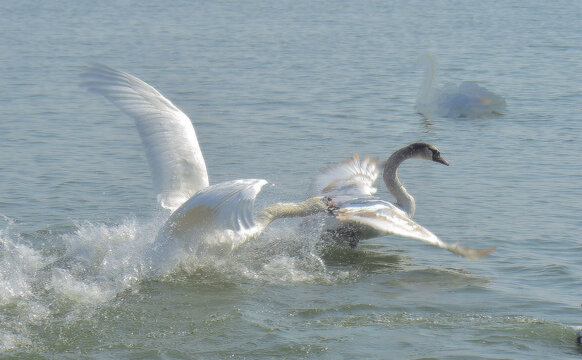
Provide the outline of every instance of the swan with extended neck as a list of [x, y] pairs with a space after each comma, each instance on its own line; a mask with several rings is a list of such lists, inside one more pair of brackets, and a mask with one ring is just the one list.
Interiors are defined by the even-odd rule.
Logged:
[[388, 190], [396, 199], [395, 205], [374, 196], [376, 190], [374, 183], [379, 175], [378, 159], [365, 158], [362, 162], [357, 154], [346, 160], [323, 169], [312, 181], [311, 194], [329, 196], [336, 208], [334, 212], [335, 217], [326, 223], [325, 237], [348, 242], [354, 248], [361, 240], [391, 234], [417, 239], [437, 247], [443, 248], [466, 258], [479, 258], [491, 253], [494, 249], [475, 249], [446, 243], [428, 230], [412, 220], [416, 209], [414, 198], [409, 194], [399, 179], [397, 171], [400, 164], [407, 159], [418, 158], [449, 165], [435, 146], [427, 143], [414, 143], [395, 151], [383, 165], [383, 178]]
[[433, 145], [425, 143], [413, 143], [394, 152], [384, 164], [383, 173], [383, 179], [389, 192], [397, 199], [396, 205], [407, 213], [410, 218], [414, 216], [416, 209], [415, 199], [409, 194], [399, 179], [398, 174], [398, 168], [403, 161], [412, 158], [419, 158], [434, 161], [448, 166], [449, 164], [441, 155], [439, 150]]

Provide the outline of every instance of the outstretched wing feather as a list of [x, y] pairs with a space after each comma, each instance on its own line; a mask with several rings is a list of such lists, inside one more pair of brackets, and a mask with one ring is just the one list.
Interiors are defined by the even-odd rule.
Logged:
[[171, 210], [176, 209], [197, 191], [207, 187], [209, 183], [206, 167], [191, 120], [179, 109], [154, 88], [136, 77], [101, 64], [93, 64], [88, 66], [83, 74], [82, 86], [93, 92], [101, 94], [134, 120], [143, 144], [145, 148], [154, 186], [160, 205]]
[[405, 237], [416, 239], [437, 247], [445, 249], [463, 257], [473, 259], [478, 259], [491, 253], [495, 248], [483, 249], [474, 249], [456, 244], [452, 245], [441, 240], [434, 234], [408, 217], [407, 214], [392, 204], [384, 201], [375, 201], [375, 204], [367, 207], [353, 207], [347, 206], [338, 210], [336, 215], [339, 220], [343, 222], [353, 222], [363, 224], [371, 227], [382, 233], [389, 234], [393, 234]]
[[378, 190], [373, 186], [379, 174], [378, 167], [378, 158], [371, 159], [368, 157], [361, 161], [359, 155], [356, 154], [346, 160], [322, 169], [313, 179], [310, 188], [310, 196], [326, 195], [335, 198], [343, 197], [354, 198], [368, 197], [374, 194]]

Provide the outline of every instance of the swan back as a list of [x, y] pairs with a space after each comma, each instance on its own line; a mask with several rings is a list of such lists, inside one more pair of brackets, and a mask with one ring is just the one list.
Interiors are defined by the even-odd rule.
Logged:
[[438, 88], [434, 86], [434, 80], [436, 72], [436, 67], [433, 57], [427, 54], [421, 57], [418, 61], [425, 67], [425, 75], [418, 94], [416, 102], [416, 111], [428, 119], [433, 115], [452, 118], [477, 118], [495, 114], [502, 114], [505, 110], [506, 102], [502, 97], [471, 81], [466, 81], [459, 84], [446, 84], [445, 86]]
[[267, 181], [260, 179], [244, 179], [220, 183], [203, 189], [194, 195], [174, 212], [159, 231], [153, 247], [157, 252], [170, 250], [177, 247], [193, 249], [197, 251], [218, 245], [222, 248], [231, 250], [262, 229], [255, 224], [253, 214], [255, 199]]
[[330, 196], [337, 203], [344, 199], [359, 198], [372, 196], [378, 190], [373, 186], [379, 174], [377, 158], [372, 159], [368, 157], [361, 161], [359, 155], [356, 154], [346, 160], [329, 166], [320, 171], [313, 179], [310, 188], [310, 192], [311, 196], [323, 195]]
[[154, 88], [136, 77], [101, 64], [92, 64], [85, 69], [82, 86], [93, 92], [101, 94], [124, 112], [134, 119], [146, 152], [154, 186], [160, 206], [168, 209], [174, 210], [191, 197], [195, 192], [209, 186], [207, 170], [203, 156], [199, 146], [194, 128], [188, 116], [175, 106]]
[[444, 117], [456, 118], [467, 117], [481, 117], [493, 114], [502, 114], [505, 110], [506, 102], [502, 97], [471, 81], [466, 81], [458, 85], [449, 84], [443, 87], [435, 100], [437, 109], [437, 115]]
[[207, 226], [220, 230], [229, 230], [244, 235], [252, 233], [255, 227], [253, 212], [255, 200], [258, 194], [267, 181], [262, 179], [241, 179], [221, 183], [207, 187], [198, 192], [175, 211], [164, 225], [163, 229], [167, 230], [184, 232], [188, 228], [193, 228]]

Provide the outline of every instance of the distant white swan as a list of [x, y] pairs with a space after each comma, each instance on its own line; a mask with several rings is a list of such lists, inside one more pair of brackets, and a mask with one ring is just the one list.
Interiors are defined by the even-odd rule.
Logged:
[[451, 245], [441, 240], [431, 232], [412, 220], [416, 208], [414, 199], [406, 190], [397, 175], [397, 169], [404, 160], [414, 158], [429, 160], [443, 164], [448, 165], [435, 146], [425, 143], [413, 143], [396, 151], [386, 162], [383, 167], [383, 179], [389, 191], [396, 199], [395, 204], [374, 197], [376, 190], [374, 183], [379, 174], [377, 158], [373, 159], [365, 158], [362, 162], [357, 154], [343, 162], [329, 166], [314, 177], [311, 186], [311, 194], [329, 196], [337, 208], [334, 212], [335, 218], [326, 224], [327, 231], [326, 235], [335, 239], [347, 240], [352, 247], [356, 246], [360, 240], [391, 234], [417, 239], [437, 247], [443, 248], [463, 257], [474, 259], [482, 257], [492, 252], [495, 248], [485, 249], [474, 249], [457, 245]]
[[436, 72], [433, 58], [429, 55], [425, 55], [420, 60], [425, 68], [425, 77], [417, 98], [416, 105], [416, 110], [426, 118], [429, 119], [433, 115], [441, 117], [458, 118], [477, 118], [495, 114], [502, 114], [505, 110], [506, 102], [502, 97], [480, 86], [474, 82], [463, 82], [459, 85], [452, 84], [448, 84], [441, 88], [435, 88], [434, 84], [434, 80]]
[[323, 197], [315, 197], [298, 204], [292, 203], [278, 203], [268, 206], [255, 217], [252, 216], [255, 198], [267, 181], [262, 179], [250, 179], [227, 181], [210, 187], [204, 160], [191, 120], [159, 92], [143, 81], [131, 75], [100, 64], [91, 64], [84, 73], [82, 86], [91, 91], [101, 94], [134, 119], [146, 152], [159, 204], [173, 212], [159, 232], [155, 241], [153, 253], [167, 253], [171, 251], [188, 251], [214, 245], [225, 246], [231, 250], [249, 238], [259, 235], [270, 222], [278, 218], [304, 216], [328, 209], [328, 201]]

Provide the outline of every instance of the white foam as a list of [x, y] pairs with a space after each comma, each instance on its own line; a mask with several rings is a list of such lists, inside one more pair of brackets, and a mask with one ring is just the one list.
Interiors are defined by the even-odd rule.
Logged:
[[142, 220], [131, 217], [121, 220], [119, 224], [110, 224], [86, 222], [76, 223], [74, 231], [64, 234], [43, 231], [36, 247], [45, 246], [39, 249], [32, 246], [19, 235], [12, 235], [10, 223], [0, 230], [0, 305], [11, 309], [0, 314], [3, 327], [0, 331], [0, 350], [20, 347], [34, 342], [34, 328], [43, 323], [55, 321], [74, 321], [91, 318], [100, 306], [109, 302], [125, 291], [139, 291], [142, 280], [170, 280], [202, 273], [212, 281], [252, 281], [282, 283], [334, 283], [347, 277], [347, 272], [330, 272], [317, 253], [317, 237], [294, 232], [295, 226], [287, 226], [285, 222], [280, 222], [260, 237], [226, 253], [191, 251], [184, 249], [173, 254], [174, 258], [166, 260], [167, 267], [154, 267], [150, 257], [152, 244], [159, 229], [167, 216], [161, 215], [156, 218]]

